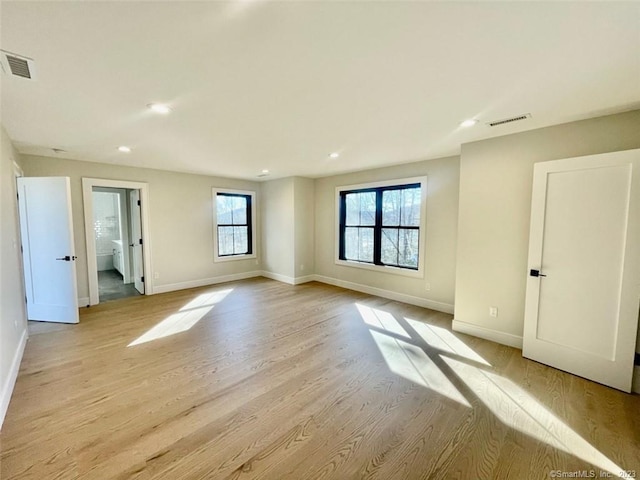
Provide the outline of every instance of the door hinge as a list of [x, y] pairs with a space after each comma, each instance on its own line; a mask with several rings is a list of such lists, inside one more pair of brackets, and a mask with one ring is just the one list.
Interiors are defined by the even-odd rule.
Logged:
[[28, 302], [27, 296], [25, 296], [25, 304], [29, 303]]
[[636, 365], [640, 365], [640, 353], [636, 352], [635, 355], [634, 364]]
[[21, 243], [20, 247], [21, 253], [25, 253], [23, 251], [23, 247]]
[[143, 240], [141, 239], [139, 239], [139, 244], [142, 245], [143, 244]]
[[137, 200], [137, 205], [140, 206], [141, 206], [141, 201], [139, 200]]
[[144, 283], [144, 276], [141, 277], [141, 282]]

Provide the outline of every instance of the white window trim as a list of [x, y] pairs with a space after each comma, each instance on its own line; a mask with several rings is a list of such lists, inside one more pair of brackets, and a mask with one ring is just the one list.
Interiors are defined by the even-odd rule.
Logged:
[[[213, 246], [214, 262], [222, 262], [255, 259], [257, 258], [257, 231], [256, 212], [257, 208], [256, 201], [256, 192], [243, 190], [218, 188], [214, 187], [212, 190], [212, 204], [213, 226]], [[223, 193], [247, 195], [251, 196], [251, 218], [252, 240], [252, 253], [243, 255], [223, 256], [218, 256], [217, 213], [217, 193]]]
[[[426, 210], [427, 188], [427, 176], [421, 176], [419, 177], [403, 178], [362, 184], [339, 186], [335, 188], [335, 219], [334, 223], [335, 233], [334, 260], [336, 265], [363, 269], [396, 275], [418, 278], [424, 278], [424, 269], [426, 250]], [[401, 268], [390, 266], [384, 266], [349, 260], [340, 260], [339, 255], [340, 229], [340, 193], [343, 191], [392, 186], [412, 183], [420, 183], [421, 193], [419, 255], [418, 269], [414, 270]]]

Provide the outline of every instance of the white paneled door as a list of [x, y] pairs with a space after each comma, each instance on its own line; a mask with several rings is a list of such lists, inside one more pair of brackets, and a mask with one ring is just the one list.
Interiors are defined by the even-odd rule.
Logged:
[[68, 177], [22, 177], [17, 179], [19, 208], [28, 320], [33, 320], [68, 323], [79, 323], [78, 311], [74, 240], [73, 235], [70, 184]]
[[137, 291], [142, 294], [145, 294], [144, 275], [143, 247], [141, 220], [141, 206], [140, 191], [136, 189], [131, 191], [130, 202], [131, 233], [133, 256], [133, 275], [134, 285]]
[[523, 356], [627, 392], [631, 390], [640, 294], [640, 150], [625, 151], [535, 164], [534, 175], [523, 349]]

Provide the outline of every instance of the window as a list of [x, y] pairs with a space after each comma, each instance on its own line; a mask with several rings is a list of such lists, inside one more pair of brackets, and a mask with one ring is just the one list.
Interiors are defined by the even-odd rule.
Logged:
[[338, 254], [337, 263], [374, 268], [392, 267], [421, 274], [421, 248], [424, 243], [424, 201], [426, 190], [426, 178], [417, 178], [398, 181], [348, 187], [339, 187], [337, 191], [339, 228], [337, 246]]
[[254, 192], [213, 189], [214, 203], [214, 247], [215, 261], [233, 260], [249, 258], [255, 258], [255, 241], [253, 227], [255, 220]]

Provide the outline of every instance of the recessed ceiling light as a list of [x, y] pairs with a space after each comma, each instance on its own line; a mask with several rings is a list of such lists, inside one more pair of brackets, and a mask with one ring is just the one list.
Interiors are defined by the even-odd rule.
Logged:
[[335, 159], [339, 157], [339, 153], [335, 152], [334, 152], [329, 155], [330, 158]]
[[474, 119], [469, 119], [462, 121], [460, 124], [461, 127], [470, 127], [476, 125], [478, 122], [478, 120]]
[[148, 108], [157, 113], [163, 114], [167, 114], [171, 112], [171, 110], [169, 106], [164, 104], [154, 103], [150, 104], [147, 104]]
[[119, 146], [118, 149], [120, 152], [127, 153], [131, 152], [131, 148], [127, 146]]
[[269, 172], [269, 170], [267, 169], [263, 169], [262, 172], [262, 174], [268, 174]]

